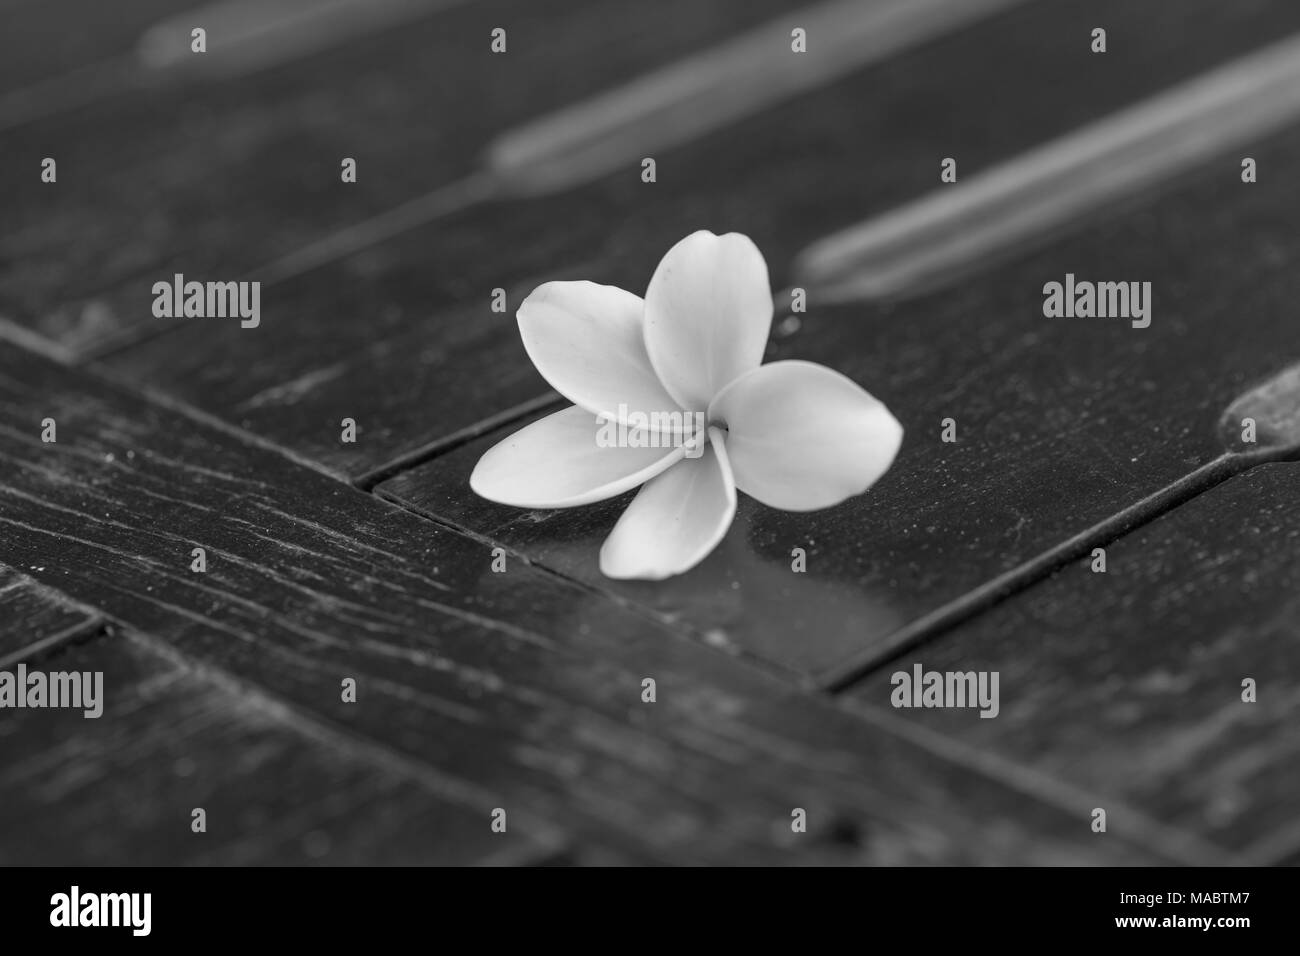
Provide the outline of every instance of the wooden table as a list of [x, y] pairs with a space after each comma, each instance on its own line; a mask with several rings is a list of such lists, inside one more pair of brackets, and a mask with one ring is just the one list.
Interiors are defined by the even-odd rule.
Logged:
[[[293, 44], [263, 38], [227, 4], [10, 0], [0, 63], [0, 667], [104, 673], [105, 711], [0, 710], [0, 864], [1277, 863], [1300, 861], [1300, 643], [1296, 639], [1300, 435], [1287, 371], [1300, 355], [1294, 304], [1300, 300], [1300, 130], [1290, 120], [925, 286], [833, 302], [810, 287], [807, 313], [778, 312], [768, 358], [807, 358], [844, 372], [885, 402], [907, 429], [897, 463], [869, 493], [822, 512], [783, 514], [744, 497], [728, 537], [701, 566], [663, 582], [608, 580], [596, 568], [597, 549], [629, 498], [558, 512], [512, 510], [474, 496], [467, 476], [491, 443], [563, 404], [520, 347], [512, 310], [542, 280], [587, 278], [641, 292], [664, 250], [695, 228], [748, 233], [766, 254], [775, 291], [804, 283], [800, 254], [822, 238], [943, 190], [1300, 30], [1300, 6], [1286, 0], [1133, 4], [1118, 0], [1029, 0], [934, 24], [879, 55], [840, 45], [841, 66], [784, 93], [762, 76], [745, 108], [699, 93], [693, 117], [601, 135], [542, 173], [503, 160], [537, 119], [635, 83], [700, 79], [701, 63], [738, 63], [819, 13], [775, 0], [497, 0], [417, 3], [371, 30], [309, 18]], [[1153, 283], [1152, 325], [1043, 316], [1043, 284], [1069, 274]], [[262, 282], [262, 322], [154, 317], [151, 286], [174, 275]], [[894, 707], [892, 675], [922, 669], [999, 672], [1000, 713]], [[164, 57], [190, 9], [210, 27], [207, 53]], [[640, 147], [659, 138], [656, 182], [642, 181]], [[1260, 439], [1243, 445], [1237, 426], [1246, 414], [1261, 422]], [[943, 158], [957, 158], [958, 183], [939, 181]], [[263, 9], [299, 14], [311, 4], [284, 0]], [[807, 58], [831, 38], [810, 30]]]

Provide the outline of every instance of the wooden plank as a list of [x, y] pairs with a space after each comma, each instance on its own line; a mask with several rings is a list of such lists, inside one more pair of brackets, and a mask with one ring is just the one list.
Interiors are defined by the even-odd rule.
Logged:
[[[776, 340], [772, 357], [810, 359], [844, 372], [885, 402], [906, 430], [895, 466], [866, 494], [827, 511], [793, 515], [765, 509], [743, 495], [735, 523], [716, 553], [687, 575], [662, 583], [609, 581], [597, 572], [596, 554], [629, 497], [566, 512], [522, 512], [475, 498], [467, 479], [478, 457], [513, 425], [380, 484], [381, 494], [508, 546], [567, 576], [653, 609], [694, 630], [833, 684], [849, 669], [866, 668], [924, 633], [944, 607], [1176, 482], [1194, 478], [1230, 448], [1243, 451], [1238, 426], [1219, 432], [1219, 416], [1241, 390], [1300, 358], [1290, 346], [1291, 304], [1300, 293], [1300, 278], [1292, 267], [1300, 247], [1287, 224], [1300, 214], [1300, 202], [1285, 172], [1300, 161], [1300, 134], [1291, 132], [1250, 150], [1268, 176], [1243, 185], [1236, 157], [1213, 165], [1173, 194], [956, 286], [904, 302], [822, 307], [814, 299], [797, 332]], [[1042, 288], [1070, 273], [1092, 280], [1152, 280], [1153, 318], [1149, 328], [1135, 329], [1128, 320], [1044, 318]], [[807, 550], [807, 573], [791, 573], [793, 548]], [[942, 441], [943, 421], [956, 422], [955, 443]]]
[[[69, 594], [146, 633], [161, 634], [176, 651], [285, 703], [294, 713], [425, 767], [443, 791], [550, 820], [579, 846], [665, 862], [1078, 862], [1218, 859], [1218, 855], [1151, 820], [1141, 822], [1131, 839], [1100, 844], [1086, 830], [1087, 793], [1043, 793], [983, 774], [948, 753], [944, 756], [649, 620], [605, 598], [515, 559], [495, 574], [491, 548], [333, 480], [228, 430], [13, 348], [0, 349], [0, 416], [8, 422], [60, 421], [59, 442], [45, 445], [14, 428], [0, 429], [0, 521], [11, 560], [29, 563], [38, 553]], [[789, 824], [793, 807], [809, 811], [810, 831], [795, 838]], [[340, 680], [358, 680], [358, 703], [340, 703]], [[190, 570], [194, 546], [206, 548], [206, 572]], [[646, 677], [657, 681], [657, 703], [640, 699]]]
[[751, 30], [736, 33], [722, 43], [502, 134], [489, 147], [488, 170], [503, 180], [511, 194], [542, 194], [589, 182], [641, 160], [649, 152], [661, 152], [716, 131], [804, 92], [815, 90], [868, 65], [884, 61], [1030, 0], [822, 0], [796, 8]]
[[[1179, 6], [1070, 2], [1029, 5], [860, 73], [836, 85], [658, 157], [658, 182], [642, 184], [637, 164], [590, 187], [548, 199], [478, 207], [404, 234], [329, 267], [287, 279], [263, 290], [267, 319], [257, 330], [241, 330], [230, 323], [192, 321], [168, 335], [110, 358], [113, 366], [133, 381], [146, 381], [306, 455], [349, 477], [367, 476], [391, 461], [430, 448], [536, 397], [544, 389], [519, 344], [512, 313], [525, 294], [544, 279], [588, 278], [642, 292], [659, 258], [676, 241], [695, 228], [745, 231], [763, 248], [777, 289], [789, 281], [794, 255], [817, 236], [937, 187], [940, 158], [956, 154], [964, 176], [1300, 25], [1300, 9], [1293, 4], [1252, 4], [1248, 11], [1205, 0]], [[1090, 29], [1104, 19], [1116, 41], [1104, 57], [1088, 51]], [[364, 431], [356, 445], [339, 443], [339, 420], [353, 417]], [[490, 311], [494, 288], [508, 290], [509, 313]]]
[[[6, 865], [297, 865], [313, 864], [448, 865], [530, 862], [545, 859], [560, 848], [554, 829], [523, 814], [504, 835], [491, 832], [489, 812], [448, 798], [426, 783], [424, 770], [310, 721], [280, 702], [210, 670], [198, 669], [152, 638], [130, 633], [103, 638], [41, 662], [43, 671], [102, 673], [103, 714], [94, 720], [64, 709], [6, 711], [0, 726], [0, 797], [6, 810], [0, 829], [0, 863]], [[193, 832], [194, 809], [205, 811], [205, 833]]]
[[[1300, 466], [1267, 464], [1218, 486], [1138, 531], [1106, 545], [1106, 573], [1093, 573], [1090, 562], [1074, 562], [1049, 580], [883, 667], [853, 690], [853, 698], [868, 708], [891, 708], [892, 675], [922, 664], [923, 671], [998, 671], [1001, 705], [996, 719], [980, 719], [974, 710], [899, 709], [897, 715], [989, 752], [1117, 799], [1259, 862], [1272, 862], [1298, 848], [1300, 763], [1294, 726], [1300, 717], [1300, 653], [1293, 635], [1300, 608], [1294, 550], [1300, 527], [1293, 503], [1300, 488]], [[1258, 703], [1243, 703], [1242, 680], [1256, 681]]]
[[799, 283], [816, 288], [819, 300], [839, 302], [904, 295], [921, 287], [958, 279], [989, 261], [1095, 217], [1122, 201], [1158, 190], [1184, 172], [1219, 159], [1291, 126], [1300, 115], [1300, 34], [1292, 34], [1019, 155], [967, 179], [957, 188], [945, 189], [817, 241], [800, 255], [795, 268]]
[[11, 567], [0, 563], [0, 668], [93, 634], [102, 627], [102, 619], [94, 610], [69, 600], [64, 596]]
[[[395, 31], [367, 37], [284, 67], [219, 81], [183, 75], [89, 108], [8, 129], [0, 169], [5, 186], [6, 234], [0, 245], [0, 315], [29, 325], [74, 351], [104, 346], [130, 326], [154, 333], [164, 321], [153, 317], [151, 285], [178, 272], [200, 280], [234, 280], [340, 226], [374, 214], [428, 190], [451, 184], [477, 169], [481, 152], [495, 132], [695, 48], [781, 7], [777, 0], [725, 0], [708, 6], [677, 0], [651, 7], [631, 0], [555, 0], [544, 7], [523, 0], [453, 5]], [[491, 53], [491, 29], [508, 26], [508, 53]], [[58, 160], [58, 183], [40, 182], [42, 157]], [[357, 182], [340, 182], [342, 157], [358, 160]], [[267, 314], [281, 316], [280, 301], [267, 297]]]

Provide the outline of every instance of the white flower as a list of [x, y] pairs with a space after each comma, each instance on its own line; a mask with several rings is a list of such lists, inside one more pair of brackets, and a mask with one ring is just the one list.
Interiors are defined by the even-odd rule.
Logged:
[[[767, 268], [761, 253], [747, 236], [699, 231], [678, 242], [659, 263], [643, 300], [624, 290], [583, 281], [545, 283], [520, 305], [518, 320], [524, 347], [546, 382], [575, 404], [523, 428], [483, 454], [469, 481], [474, 491], [487, 499], [524, 508], [561, 508], [593, 503], [644, 485], [614, 527], [600, 551], [600, 570], [609, 577], [660, 579], [686, 571], [704, 559], [724, 537], [735, 515], [737, 488], [771, 507], [798, 512], [825, 508], [866, 490], [889, 468], [900, 446], [903, 428], [882, 404], [845, 376], [815, 363], [788, 360], [761, 365], [773, 311]], [[634, 439], [614, 448], [596, 437], [612, 421]], [[707, 423], [702, 435], [688, 424], [698, 419]]]

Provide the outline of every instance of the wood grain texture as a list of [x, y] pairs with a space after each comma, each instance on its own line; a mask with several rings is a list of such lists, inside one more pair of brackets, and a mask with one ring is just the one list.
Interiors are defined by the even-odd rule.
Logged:
[[[414, 865], [517, 864], [545, 860], [561, 849], [555, 831], [524, 813], [504, 835], [491, 832], [489, 812], [447, 798], [423, 782], [427, 772], [311, 721], [284, 704], [206, 668], [198, 668], [151, 638], [131, 633], [103, 638], [41, 661], [42, 670], [103, 673], [104, 713], [95, 720], [71, 710], [5, 710], [0, 721], [0, 796], [7, 811], [0, 829], [0, 863], [7, 865]], [[191, 826], [195, 807], [206, 812], [206, 832], [194, 833]]]
[[[1294, 795], [1300, 791], [1300, 740], [1293, 731], [1300, 716], [1300, 649], [1294, 637], [1300, 606], [1294, 557], [1300, 533], [1294, 502], [1300, 487], [1300, 466], [1276, 463], [1236, 477], [1106, 548], [1106, 573], [1095, 573], [1081, 561], [935, 642], [916, 649], [867, 678], [852, 694], [866, 707], [890, 709], [891, 674], [920, 662], [927, 671], [999, 671], [1001, 708], [996, 719], [980, 719], [974, 711], [927, 709], [897, 710], [900, 716], [1016, 762], [1122, 800], [1259, 862], [1272, 862], [1295, 850], [1300, 818]], [[1242, 679], [1257, 681], [1258, 703], [1242, 702]]]
[[[53, 416], [60, 421], [59, 443], [44, 445], [21, 426], [0, 428], [0, 521], [11, 560], [29, 563], [38, 553], [66, 591], [134, 629], [159, 635], [198, 667], [218, 669], [310, 721], [422, 766], [441, 793], [483, 808], [512, 807], [551, 822], [578, 846], [663, 862], [1118, 862], [1217, 860], [1216, 853], [1153, 821], [1130, 839], [1100, 844], [1086, 830], [1089, 795], [1072, 791], [1049, 800], [919, 745], [587, 591], [516, 559], [494, 574], [490, 549], [248, 442], [237, 433], [165, 408], [13, 347], [0, 350], [0, 417], [16, 424]], [[809, 832], [791, 842], [789, 821], [794, 806], [809, 811]], [[340, 703], [340, 679], [358, 678], [358, 703]], [[207, 548], [207, 573], [190, 572], [190, 548]], [[657, 704], [640, 701], [644, 677], [657, 680]]]
[[[75, 351], [102, 344], [138, 323], [151, 332], [162, 322], [151, 315], [151, 283], [179, 272], [201, 280], [232, 280], [339, 227], [471, 174], [488, 140], [501, 129], [706, 44], [779, 8], [777, 0], [668, 3], [500, 0], [452, 7], [398, 30], [367, 37], [284, 67], [222, 82], [178, 77], [89, 108], [9, 130], [0, 163], [6, 219], [0, 250], [0, 315], [24, 322]], [[60, 164], [57, 184], [40, 182], [40, 161], [48, 155]], [[508, 26], [508, 53], [491, 54], [491, 29]], [[339, 181], [342, 157], [358, 159], [356, 184]], [[267, 303], [268, 312], [282, 316], [282, 305]]]
[[[1300, 25], [1300, 6], [1260, 2], [1230, 6], [1207, 0], [1169, 6], [1071, 2], [1033, 4], [895, 59], [691, 145], [658, 155], [658, 182], [642, 184], [638, 165], [589, 187], [554, 198], [477, 207], [264, 290], [264, 324], [246, 332], [229, 323], [192, 321], [166, 336], [112, 357], [111, 364], [133, 381], [146, 381], [353, 477], [370, 473], [388, 461], [437, 444], [544, 391], [519, 342], [512, 313], [533, 285], [548, 279], [591, 279], [642, 292], [660, 258], [675, 241], [696, 228], [745, 231], [764, 249], [776, 289], [787, 281], [793, 255], [817, 236], [937, 187], [941, 158], [956, 155], [964, 176]], [[1089, 53], [1087, 37], [1100, 17], [1117, 39], [1104, 57]], [[338, 443], [338, 422], [346, 415], [368, 431], [355, 446]], [[991, 343], [945, 360], [959, 377]], [[492, 289], [508, 291], [509, 313], [491, 312]]]
[[0, 668], [45, 652], [66, 642], [81, 639], [94, 633], [102, 627], [102, 619], [94, 610], [69, 600], [66, 596], [0, 562]]
[[[823, 675], [851, 654], [865, 661], [892, 652], [891, 636], [907, 625], [1219, 457], [1231, 445], [1220, 430], [1220, 414], [1244, 388], [1293, 363], [1298, 351], [1292, 311], [1300, 286], [1293, 264], [1300, 252], [1292, 224], [1300, 213], [1300, 199], [1285, 173], [1300, 160], [1300, 135], [1292, 132], [1250, 151], [1273, 176], [1243, 185], [1236, 158], [1214, 165], [1171, 194], [949, 289], [903, 302], [827, 308], [812, 300], [798, 332], [776, 340], [771, 357], [809, 359], [844, 372], [885, 402], [906, 428], [903, 446], [891, 471], [866, 494], [820, 513], [790, 514], [768, 509], [743, 496], [733, 528], [713, 556], [687, 574], [661, 584], [607, 581], [597, 572], [596, 553], [630, 497], [563, 512], [525, 512], [477, 499], [467, 486], [476, 459], [510, 427], [382, 483], [380, 493], [506, 545], [572, 578], [649, 607], [679, 624], [806, 674]], [[1120, 319], [1045, 319], [1042, 285], [1071, 272], [1088, 279], [1153, 281], [1153, 322], [1141, 330]], [[807, 551], [807, 573], [791, 573], [791, 553], [796, 546]], [[942, 442], [942, 421], [956, 420], [956, 443]]]

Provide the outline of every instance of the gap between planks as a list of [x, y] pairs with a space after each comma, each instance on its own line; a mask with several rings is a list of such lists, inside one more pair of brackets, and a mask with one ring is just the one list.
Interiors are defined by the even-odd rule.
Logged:
[[560, 409], [567, 401], [553, 392], [548, 392], [445, 436], [391, 459], [383, 464], [352, 479], [352, 484], [360, 490], [370, 492], [381, 482], [454, 450], [489, 433], [512, 424], [537, 412]]
[[0, 670], [7, 670], [19, 663], [32, 663], [54, 657], [72, 647], [107, 638], [110, 634], [110, 625], [108, 620], [98, 609], [86, 608], [91, 617], [56, 633], [37, 640], [10, 654], [0, 658]]
[[980, 586], [918, 618], [891, 634], [881, 645], [813, 676], [812, 680], [821, 690], [839, 695], [912, 650], [948, 632], [978, 614], [1029, 587], [1089, 553], [1092, 548], [1106, 545], [1160, 518], [1212, 488], [1261, 464], [1300, 461], [1300, 445], [1293, 444], [1249, 453], [1225, 453], [1101, 522], [1097, 523]]

